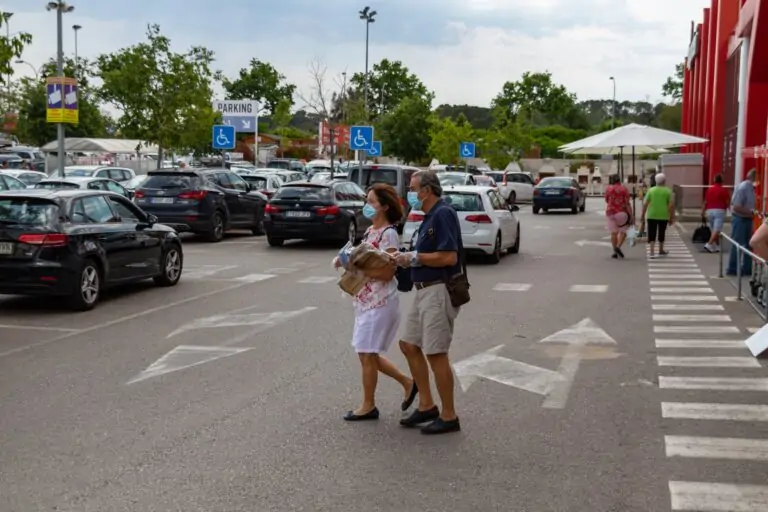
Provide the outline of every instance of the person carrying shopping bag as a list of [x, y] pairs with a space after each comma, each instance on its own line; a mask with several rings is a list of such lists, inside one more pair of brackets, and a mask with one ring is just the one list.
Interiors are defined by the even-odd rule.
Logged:
[[621, 248], [627, 237], [627, 232], [628, 228], [632, 227], [634, 222], [631, 209], [629, 192], [620, 182], [619, 175], [611, 175], [609, 178], [609, 185], [605, 192], [607, 228], [611, 235], [611, 241], [613, 249], [612, 259], [625, 258]]
[[647, 227], [649, 250], [649, 257], [653, 259], [657, 257], [655, 253], [655, 244], [658, 238], [659, 246], [658, 256], [664, 256], [668, 254], [664, 249], [665, 236], [667, 227], [673, 225], [675, 220], [674, 197], [672, 190], [666, 186], [666, 178], [664, 174], [660, 173], [655, 175], [655, 184], [647, 193], [643, 202], [643, 209], [641, 217], [641, 225], [644, 225], [647, 217]]
[[704, 246], [703, 250], [706, 252], [715, 253], [720, 251], [719, 237], [724, 225], [727, 211], [730, 207], [731, 195], [729, 191], [723, 187], [723, 176], [719, 174], [714, 177], [714, 183], [706, 192], [704, 201], [702, 205], [702, 220], [708, 223], [711, 230], [710, 238]]
[[[357, 409], [348, 411], [343, 417], [344, 421], [354, 422], [358, 421], [377, 420], [380, 414], [375, 401], [375, 393], [380, 372], [397, 381], [403, 387], [404, 399], [400, 407], [405, 412], [413, 402], [418, 392], [415, 382], [399, 370], [384, 356], [396, 338], [400, 323], [400, 306], [394, 264], [382, 268], [364, 271], [369, 279], [354, 299], [355, 317], [352, 342], [361, 364], [363, 396], [361, 405]], [[363, 241], [377, 249], [392, 254], [399, 251], [400, 242], [395, 224], [402, 219], [403, 209], [393, 186], [379, 183], [369, 189], [363, 212], [366, 217], [372, 220], [372, 225], [365, 233]], [[334, 261], [334, 266], [339, 269], [342, 264], [338, 256]]]

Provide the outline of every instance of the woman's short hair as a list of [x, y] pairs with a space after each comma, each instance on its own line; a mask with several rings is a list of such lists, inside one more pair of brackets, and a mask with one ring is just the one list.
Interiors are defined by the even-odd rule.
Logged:
[[717, 184], [722, 184], [723, 182], [723, 178], [722, 174], [716, 174], [714, 178], [714, 183]]
[[620, 179], [618, 175], [617, 174], [613, 174], [609, 176], [609, 184], [614, 185], [612, 184], [616, 184], [620, 182]]
[[392, 224], [397, 224], [402, 220], [404, 213], [403, 207], [399, 197], [394, 187], [388, 184], [380, 183], [376, 183], [369, 188], [375, 195], [382, 208], [387, 207], [384, 211], [387, 220]]

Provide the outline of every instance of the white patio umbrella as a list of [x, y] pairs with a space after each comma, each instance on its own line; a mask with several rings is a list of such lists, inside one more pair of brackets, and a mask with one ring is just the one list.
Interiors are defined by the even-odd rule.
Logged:
[[[692, 144], [706, 143], [707, 139], [688, 135], [644, 125], [634, 124], [629, 124], [561, 146], [558, 151], [573, 154], [622, 154], [620, 161], [621, 174], [623, 175], [623, 153], [625, 149], [632, 150], [632, 175], [635, 176], [635, 154], [661, 152], [658, 150]], [[635, 211], [635, 196], [633, 192], [633, 214]]]

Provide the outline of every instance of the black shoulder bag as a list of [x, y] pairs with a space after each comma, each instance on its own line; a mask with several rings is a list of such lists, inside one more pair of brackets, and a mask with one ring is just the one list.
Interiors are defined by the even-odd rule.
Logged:
[[450, 298], [452, 306], [456, 308], [460, 307], [470, 302], [470, 295], [469, 291], [470, 285], [467, 274], [466, 259], [462, 241], [460, 224], [457, 219], [456, 225], [458, 232], [458, 252], [457, 257], [461, 265], [461, 272], [452, 276], [448, 275], [448, 271], [446, 268], [446, 285]]
[[[410, 268], [396, 267], [395, 276], [397, 283], [397, 289], [401, 292], [410, 292], [414, 286], [411, 276], [411, 272]], [[382, 232], [379, 238], [379, 244], [385, 232], [390, 229], [396, 229], [396, 227], [392, 225], [383, 231]], [[404, 248], [400, 248], [400, 252], [406, 252]]]

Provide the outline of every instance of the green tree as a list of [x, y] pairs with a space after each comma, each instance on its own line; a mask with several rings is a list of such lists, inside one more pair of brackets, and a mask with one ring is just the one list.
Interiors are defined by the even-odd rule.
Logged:
[[273, 113], [281, 101], [288, 101], [293, 107], [293, 96], [296, 90], [296, 86], [286, 82], [285, 76], [281, 74], [270, 64], [253, 58], [247, 68], [240, 69], [238, 76], [234, 81], [223, 77], [222, 83], [227, 95], [227, 99], [240, 100], [251, 100], [258, 101], [260, 108], [265, 108], [268, 112]]
[[388, 155], [395, 156], [409, 163], [421, 161], [428, 156], [430, 138], [431, 96], [413, 96], [405, 99], [390, 113], [383, 116], [377, 127], [377, 132], [381, 131], [381, 138], [384, 152]]
[[433, 114], [430, 121], [430, 134], [429, 155], [444, 164], [458, 164], [461, 160], [459, 156], [459, 149], [461, 142], [473, 140], [473, 131], [472, 127], [463, 115], [459, 115], [456, 122], [447, 118], [442, 119]]
[[503, 108], [497, 107], [494, 111], [492, 117], [496, 119], [492, 128], [477, 135], [479, 155], [493, 168], [504, 169], [510, 162], [519, 160], [523, 153], [529, 149], [533, 142], [529, 127], [520, 118], [513, 121], [505, 121]]
[[161, 166], [163, 149], [172, 149], [181, 151], [194, 150], [209, 142], [210, 129], [219, 114], [213, 112], [211, 82], [213, 74], [210, 68], [213, 58], [212, 52], [202, 47], [193, 47], [185, 53], [172, 53], [170, 40], [161, 34], [159, 25], [148, 25], [146, 41], [111, 54], [101, 55], [97, 61], [97, 69], [102, 81], [99, 93], [100, 98], [118, 108], [123, 113], [117, 122], [118, 128], [123, 136], [158, 144], [161, 154], [157, 164]]
[[[421, 80], [399, 61], [392, 61], [385, 59], [373, 66], [368, 75], [368, 111], [372, 119], [376, 119], [387, 113], [391, 112], [406, 98], [419, 96], [427, 97], [430, 93]], [[365, 86], [365, 73], [355, 73], [350, 81], [362, 96]]]
[[[7, 80], [9, 76], [13, 74], [13, 62], [21, 57], [24, 48], [32, 42], [32, 37], [29, 33], [23, 32], [10, 37], [0, 36], [0, 83], [7, 86]], [[5, 34], [4, 26], [8, 23], [8, 15], [0, 12], [0, 32]]]
[[[50, 61], [43, 66], [42, 73], [39, 80], [25, 78], [21, 80], [18, 98], [19, 116], [16, 133], [20, 140], [38, 146], [44, 145], [56, 139], [56, 124], [46, 122], [47, 100], [45, 78], [56, 75], [56, 61]], [[78, 93], [79, 124], [75, 125], [65, 124], [66, 137], [84, 137], [99, 138], [107, 136], [110, 119], [101, 112], [92, 84], [94, 76], [94, 64], [81, 57]], [[74, 60], [65, 58], [64, 71], [66, 76], [74, 76]]]
[[576, 104], [576, 97], [567, 90], [564, 86], [554, 83], [551, 72], [539, 73], [526, 72], [522, 75], [521, 79], [515, 82], [510, 81], [505, 83], [501, 92], [493, 101], [493, 107], [501, 107], [509, 120], [514, 120], [521, 116], [527, 121], [539, 126], [563, 122]]
[[656, 120], [656, 125], [660, 128], [672, 131], [680, 132], [682, 128], [682, 103], [678, 103], [673, 105], [665, 105], [662, 107]]
[[662, 88], [662, 92], [664, 96], [672, 99], [674, 103], [679, 103], [682, 99], [685, 64], [686, 63], [683, 62], [676, 64], [674, 75], [668, 77]]

